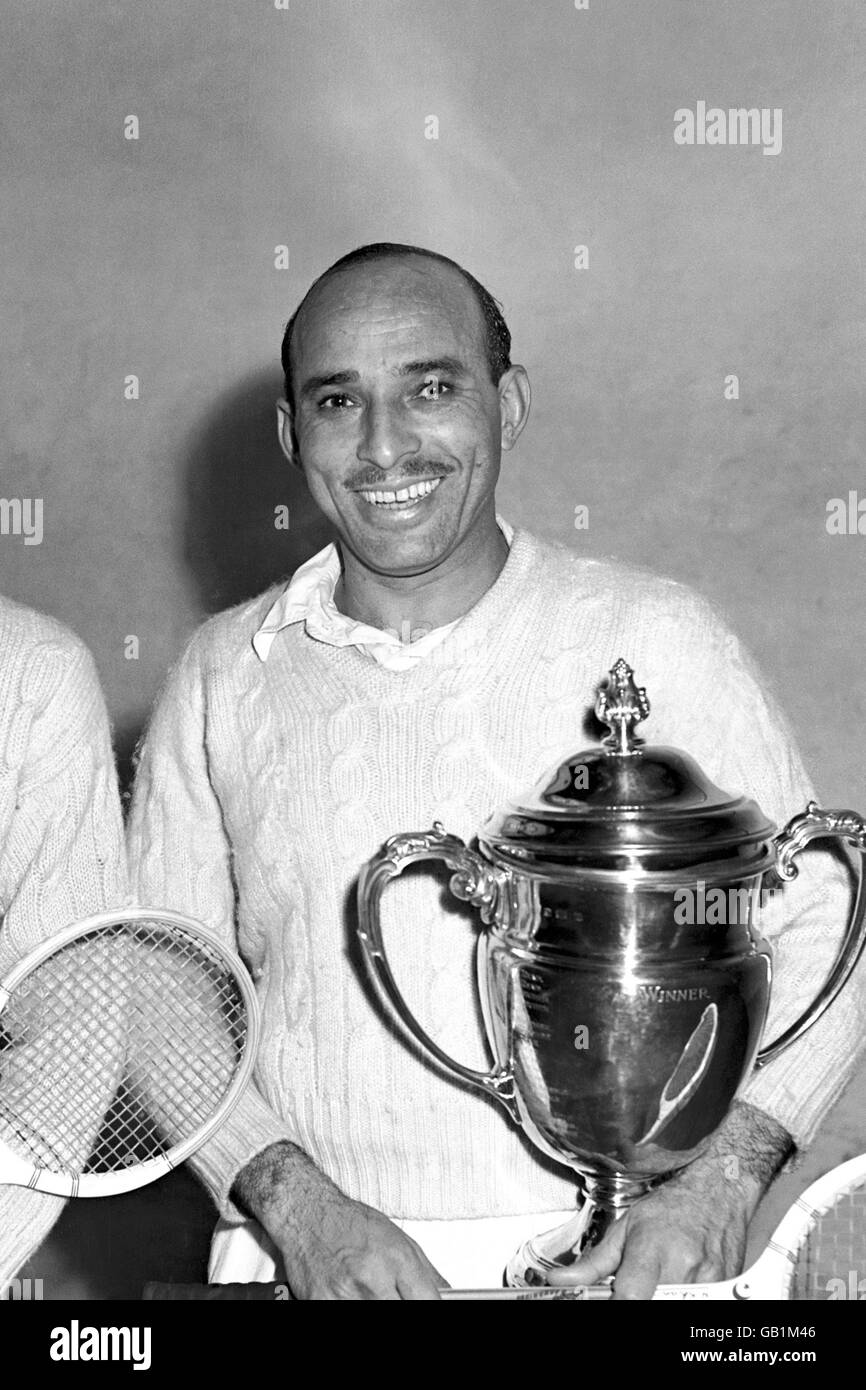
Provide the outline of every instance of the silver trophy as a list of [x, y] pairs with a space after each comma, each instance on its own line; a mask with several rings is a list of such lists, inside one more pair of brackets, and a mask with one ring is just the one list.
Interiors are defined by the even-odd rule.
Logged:
[[[372, 976], [392, 1013], [446, 1070], [497, 1098], [540, 1150], [575, 1170], [581, 1202], [573, 1220], [524, 1244], [505, 1271], [509, 1285], [541, 1284], [553, 1267], [570, 1263], [635, 1201], [703, 1153], [747, 1077], [797, 1039], [822, 1015], [851, 975], [866, 939], [862, 864], [866, 846], [866, 821], [851, 811], [821, 811], [813, 802], [778, 834], [754, 801], [722, 792], [681, 750], [644, 745], [633, 730], [649, 714], [649, 703], [625, 661], [619, 660], [599, 698], [595, 712], [611, 731], [601, 744], [566, 759], [528, 795], [489, 818], [479, 834], [479, 854], [437, 824], [431, 832], [396, 834], [366, 866], [359, 882], [359, 939]], [[477, 907], [488, 930], [479, 936], [477, 963], [483, 1016], [495, 1066], [486, 1074], [459, 1064], [429, 1037], [409, 1009], [389, 969], [379, 919], [379, 899], [388, 882], [414, 862], [441, 858], [454, 872], [450, 890]], [[758, 1050], [769, 1007], [772, 953], [754, 925], [762, 889], [796, 877], [795, 855], [818, 836], [847, 841], [860, 852], [858, 894], [833, 967], [809, 1008], [774, 1042]]]

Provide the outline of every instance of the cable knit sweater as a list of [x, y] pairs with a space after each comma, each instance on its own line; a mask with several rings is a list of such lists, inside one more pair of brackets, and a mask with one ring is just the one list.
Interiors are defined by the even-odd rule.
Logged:
[[[127, 895], [121, 814], [107, 718], [93, 662], [82, 643], [56, 621], [0, 597], [0, 935], [0, 976], [46, 937], [74, 921], [118, 905]], [[63, 1200], [0, 1184], [0, 1285], [6, 1283], [44, 1238], [63, 1207]]]
[[[232, 1178], [257, 1151], [283, 1137], [297, 1142], [350, 1195], [399, 1218], [440, 1218], [556, 1211], [572, 1204], [574, 1185], [566, 1169], [543, 1160], [496, 1105], [445, 1077], [399, 1037], [374, 1005], [354, 940], [356, 879], [361, 865], [396, 831], [428, 829], [436, 818], [467, 839], [504, 800], [530, 786], [558, 760], [591, 742], [582, 728], [601, 679], [622, 655], [651, 695], [648, 741], [682, 747], [726, 790], [747, 792], [780, 824], [805, 806], [811, 790], [788, 730], [740, 647], [706, 603], [682, 586], [615, 563], [586, 559], [518, 532], [497, 581], [423, 664], [408, 672], [386, 671], [356, 649], [318, 643], [299, 622], [279, 634], [264, 664], [250, 644], [278, 589], [216, 617], [198, 631], [163, 691], [142, 753], [130, 822], [130, 866], [140, 899], [197, 915], [239, 946], [256, 979], [265, 1024], [254, 1089], [193, 1163], [227, 1215]], [[446, 877], [421, 864], [390, 885], [382, 903], [391, 964], [420, 1020], [451, 1054], [475, 1066], [487, 1065], [473, 983], [474, 915], [444, 891]], [[862, 970], [841, 1001], [806, 1038], [751, 1080], [744, 1094], [805, 1143], [845, 1082], [866, 1020], [866, 981]], [[844, 877], [826, 851], [809, 850], [798, 879], [786, 890], [769, 1031], [772, 1036], [811, 998], [828, 966], [849, 907]], [[779, 914], [764, 930], [778, 934]]]

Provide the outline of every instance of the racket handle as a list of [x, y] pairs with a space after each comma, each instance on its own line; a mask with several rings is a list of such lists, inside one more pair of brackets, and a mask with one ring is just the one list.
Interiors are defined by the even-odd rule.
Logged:
[[249, 1301], [285, 1301], [293, 1299], [286, 1284], [266, 1283], [234, 1283], [213, 1285], [158, 1282], [149, 1282], [143, 1287], [142, 1300], [194, 1300], [203, 1301], [218, 1300]]
[[[199, 1301], [220, 1300], [249, 1301], [294, 1301], [286, 1284], [266, 1283], [235, 1283], [216, 1285], [152, 1282], [145, 1285], [142, 1296], [143, 1300], [195, 1300]], [[554, 1288], [550, 1287], [528, 1288], [458, 1289], [442, 1288], [441, 1293], [443, 1301], [608, 1301], [613, 1290], [607, 1285]]]

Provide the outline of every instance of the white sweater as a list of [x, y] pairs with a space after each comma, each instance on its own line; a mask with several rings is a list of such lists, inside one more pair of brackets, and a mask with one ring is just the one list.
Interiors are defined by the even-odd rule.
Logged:
[[[80, 641], [56, 621], [0, 597], [0, 939], [0, 976], [46, 937], [74, 921], [120, 904], [127, 896], [122, 820], [107, 718], [93, 662]], [[44, 1238], [63, 1207], [63, 1200], [0, 1184], [0, 1285], [5, 1284]]]
[[[318, 643], [299, 623], [280, 631], [264, 664], [251, 642], [278, 590], [212, 619], [196, 634], [162, 694], [142, 753], [130, 823], [130, 867], [140, 899], [197, 915], [238, 945], [256, 978], [265, 1022], [255, 1087], [194, 1163], [225, 1212], [234, 1175], [255, 1153], [280, 1137], [295, 1140], [347, 1193], [399, 1218], [445, 1218], [561, 1210], [573, 1202], [574, 1184], [566, 1169], [543, 1160], [495, 1104], [446, 1078], [402, 1041], [374, 1005], [354, 938], [356, 877], [362, 865], [394, 832], [428, 829], [435, 819], [466, 839], [508, 798], [525, 790], [562, 757], [592, 742], [582, 728], [600, 682], [618, 657], [625, 657], [653, 702], [643, 733], [649, 742], [684, 747], [723, 789], [749, 793], [781, 826], [812, 794], [789, 732], [738, 645], [705, 602], [680, 585], [610, 562], [590, 561], [519, 531], [497, 582], [426, 661], [409, 672], [386, 671], [353, 648]], [[442, 890], [447, 878], [421, 866], [388, 887], [382, 918], [393, 968], [418, 1018], [451, 1054], [474, 1066], [487, 1066], [472, 978], [475, 915]], [[805, 1143], [845, 1083], [866, 1028], [866, 979], [862, 970], [844, 998], [806, 1038], [750, 1082], [744, 1094]], [[799, 1013], [825, 973], [848, 910], [842, 875], [825, 852], [809, 850], [799, 877], [783, 895], [787, 925], [780, 944], [769, 1035]]]

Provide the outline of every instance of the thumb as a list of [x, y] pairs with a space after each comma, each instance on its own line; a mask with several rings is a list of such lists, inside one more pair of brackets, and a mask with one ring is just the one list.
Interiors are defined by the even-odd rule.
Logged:
[[598, 1244], [587, 1251], [570, 1266], [549, 1271], [547, 1281], [550, 1285], [560, 1287], [595, 1284], [607, 1279], [615, 1273], [620, 1263], [626, 1236], [627, 1217], [616, 1221]]

